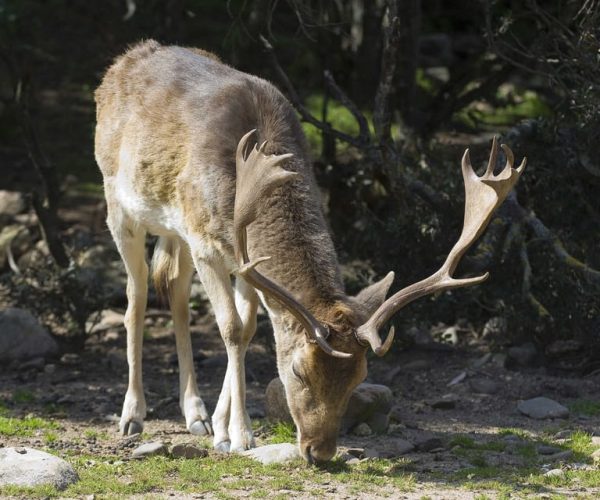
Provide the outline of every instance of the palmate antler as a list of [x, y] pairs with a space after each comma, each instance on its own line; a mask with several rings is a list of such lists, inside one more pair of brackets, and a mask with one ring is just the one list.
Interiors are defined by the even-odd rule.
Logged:
[[393, 341], [394, 333], [393, 327], [383, 343], [378, 333], [379, 329], [400, 309], [417, 298], [439, 291], [479, 284], [487, 279], [489, 272], [479, 277], [458, 279], [451, 277], [462, 256], [486, 228], [496, 208], [500, 206], [519, 178], [526, 165], [526, 157], [517, 169], [513, 168], [514, 156], [509, 147], [503, 144], [501, 146], [506, 156], [506, 164], [502, 172], [497, 175], [493, 173], [497, 158], [498, 151], [496, 138], [494, 138], [486, 172], [480, 178], [476, 175], [470, 163], [469, 150], [465, 151], [462, 160], [462, 169], [465, 187], [465, 211], [463, 229], [459, 239], [450, 252], [442, 267], [433, 275], [398, 292], [383, 303], [365, 324], [358, 328], [356, 335], [359, 342], [370, 345], [377, 356], [383, 356], [389, 349]]
[[301, 304], [287, 291], [258, 272], [255, 266], [271, 257], [261, 257], [251, 261], [248, 256], [246, 227], [256, 219], [260, 200], [266, 199], [276, 188], [298, 176], [298, 173], [285, 170], [279, 165], [293, 154], [273, 155], [268, 156], [264, 154], [265, 142], [259, 148], [253, 147], [246, 158], [244, 154], [248, 140], [256, 130], [252, 130], [242, 137], [237, 147], [236, 160], [236, 190], [234, 210], [234, 249], [237, 262], [239, 266], [238, 272], [247, 282], [267, 296], [274, 298], [288, 310], [300, 323], [304, 328], [310, 341], [318, 344], [326, 353], [336, 357], [347, 358], [353, 355], [332, 349], [327, 340], [330, 331], [323, 325]]

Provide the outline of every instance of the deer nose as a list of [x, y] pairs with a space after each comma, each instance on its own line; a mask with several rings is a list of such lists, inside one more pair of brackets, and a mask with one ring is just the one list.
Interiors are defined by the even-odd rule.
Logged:
[[317, 443], [303, 444], [301, 447], [301, 451], [304, 458], [310, 464], [320, 463], [329, 461], [336, 454], [336, 447], [335, 443], [331, 444], [323, 442], [324, 443]]

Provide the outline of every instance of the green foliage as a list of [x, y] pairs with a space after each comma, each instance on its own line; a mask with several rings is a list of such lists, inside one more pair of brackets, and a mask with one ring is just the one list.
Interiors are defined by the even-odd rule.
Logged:
[[272, 435], [270, 438], [270, 443], [296, 443], [296, 429], [294, 423], [284, 422], [277, 422], [272, 429]]

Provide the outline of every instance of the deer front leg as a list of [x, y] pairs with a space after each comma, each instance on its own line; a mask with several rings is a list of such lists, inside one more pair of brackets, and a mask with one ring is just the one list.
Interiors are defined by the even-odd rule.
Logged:
[[[129, 370], [128, 387], [124, 402], [119, 425], [122, 435], [132, 435], [143, 431], [143, 421], [146, 415], [146, 405], [143, 388], [142, 375], [142, 350], [144, 317], [147, 298], [147, 289], [148, 267], [145, 260], [145, 232], [138, 226], [132, 223], [120, 209], [107, 202], [108, 214], [107, 223], [123, 261], [127, 272], [127, 292], [128, 304], [124, 321], [127, 334], [127, 357]], [[107, 188], [107, 201], [109, 192]]]
[[212, 428], [209, 416], [204, 403], [199, 393], [194, 366], [191, 340], [189, 328], [189, 300], [192, 276], [194, 271], [194, 266], [187, 246], [180, 240], [177, 245], [170, 245], [172, 264], [177, 271], [176, 276], [171, 277], [168, 288], [169, 294], [169, 302], [173, 320], [179, 367], [180, 395], [179, 402], [181, 411], [186, 421], [186, 426], [190, 433], [201, 436], [212, 434]]
[[[194, 260], [202, 282], [213, 307], [217, 323], [227, 351], [228, 364], [222, 390], [212, 419], [214, 434], [214, 447], [221, 451], [240, 451], [251, 448], [254, 444], [251, 423], [246, 411], [245, 404], [246, 393], [244, 360], [248, 343], [255, 330], [255, 321], [247, 321], [248, 329], [238, 311], [229, 273], [223, 262], [212, 259], [203, 259], [194, 255]], [[247, 302], [244, 315], [252, 316], [251, 311], [256, 311], [257, 299], [250, 294], [257, 295], [248, 287], [243, 293], [244, 299], [237, 302]]]

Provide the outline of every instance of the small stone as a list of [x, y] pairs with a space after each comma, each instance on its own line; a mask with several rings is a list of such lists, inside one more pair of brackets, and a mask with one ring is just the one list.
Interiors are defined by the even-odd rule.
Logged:
[[206, 449], [199, 448], [193, 445], [184, 443], [175, 445], [171, 449], [171, 453], [172, 457], [189, 459], [196, 458], [203, 458], [209, 455]]
[[548, 459], [552, 461], [559, 461], [566, 460], [570, 459], [573, 455], [573, 451], [571, 450], [566, 450], [548, 456]]
[[24, 210], [26, 206], [26, 202], [24, 197], [22, 193], [17, 191], [12, 191], [0, 190], [0, 214], [4, 214], [8, 215], [13, 216], [18, 214]]
[[414, 450], [415, 446], [410, 442], [406, 440], [402, 439], [393, 439], [390, 444], [391, 445], [387, 451], [390, 455], [389, 459], [390, 458], [397, 457], [408, 453]]
[[471, 388], [474, 393], [492, 395], [497, 393], [500, 388], [500, 384], [492, 380], [483, 378], [479, 378], [470, 380], [469, 384]]
[[298, 450], [298, 446], [290, 443], [282, 443], [280, 444], [275, 444], [267, 445], [255, 448], [242, 452], [242, 455], [255, 459], [263, 464], [283, 463], [302, 458]]
[[60, 362], [65, 365], [69, 365], [71, 366], [79, 364], [81, 361], [81, 359], [79, 355], [75, 353], [66, 353], [60, 358]]
[[56, 365], [54, 364], [48, 364], [44, 366], [44, 372], [47, 374], [51, 374], [55, 373], [56, 369]]
[[45, 361], [43, 357], [37, 357], [22, 363], [19, 367], [19, 369], [24, 371], [27, 370], [33, 369], [34, 370], [40, 370], [44, 369], [45, 363]]
[[516, 363], [517, 365], [526, 367], [531, 365], [534, 361], [537, 356], [537, 350], [535, 346], [531, 341], [522, 345], [509, 348], [507, 352], [508, 358]]
[[364, 437], [369, 436], [373, 433], [369, 425], [363, 422], [359, 424], [353, 429], [352, 433], [357, 436]]
[[63, 459], [41, 451], [30, 448], [1, 448], [0, 453], [0, 486], [12, 485], [22, 487], [32, 487], [46, 485], [50, 485], [60, 490], [77, 481], [78, 477], [72, 466]]
[[347, 450], [347, 453], [353, 456], [354, 457], [361, 459], [364, 458], [364, 454], [365, 452], [364, 448], [351, 448]]
[[544, 476], [549, 477], [561, 477], [565, 475], [565, 472], [561, 469], [551, 469], [544, 474]]
[[452, 409], [456, 407], [457, 397], [453, 394], [446, 394], [439, 399], [433, 400], [428, 403], [432, 408], [439, 409]]
[[415, 446], [418, 451], [429, 452], [434, 449], [443, 447], [443, 443], [441, 439], [436, 437], [425, 437], [415, 442]]
[[559, 440], [569, 439], [573, 433], [573, 431], [569, 429], [565, 429], [560, 431], [559, 431], [554, 435], [554, 439]]
[[155, 442], [151, 442], [145, 443], [137, 447], [132, 453], [132, 458], [144, 458], [152, 456], [167, 456], [168, 452], [167, 448], [162, 442], [159, 441]]
[[539, 397], [520, 402], [517, 409], [522, 413], [532, 418], [537, 419], [564, 418], [569, 417], [569, 411], [567, 408], [555, 401], [545, 397]]
[[429, 361], [422, 359], [417, 359], [419, 360], [414, 360], [408, 363], [403, 366], [403, 371], [412, 372], [422, 371], [427, 370], [431, 368], [431, 364]]
[[558, 453], [562, 451], [560, 448], [552, 447], [554, 446], [543, 445], [539, 445], [537, 448], [537, 452], [541, 455], [554, 455], [552, 454]]

